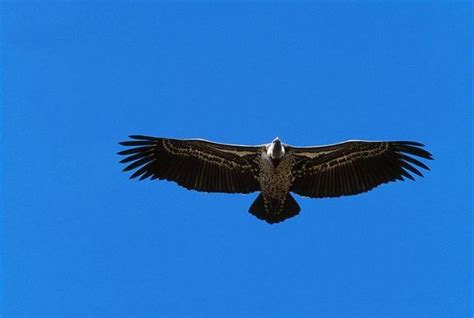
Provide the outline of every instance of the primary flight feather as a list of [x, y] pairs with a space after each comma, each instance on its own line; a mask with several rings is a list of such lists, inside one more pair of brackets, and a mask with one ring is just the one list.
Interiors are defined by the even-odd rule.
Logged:
[[422, 177], [419, 168], [430, 170], [426, 165], [414, 157], [432, 160], [432, 155], [423, 149], [424, 145], [410, 141], [349, 141], [327, 146], [299, 147], [283, 144], [277, 137], [269, 144], [250, 146], [223, 144], [197, 139], [184, 140], [136, 135], [131, 135], [130, 140], [119, 143], [130, 148], [117, 153], [126, 157], [119, 162], [128, 164], [123, 171], [135, 170], [130, 178], [167, 180], [189, 189], [206, 192], [243, 193], [261, 192], [251, 206], [249, 212], [268, 223], [276, 223], [299, 214], [300, 208], [290, 192], [313, 198], [336, 197], [366, 192], [384, 183], [408, 178], [414, 180], [412, 173]]

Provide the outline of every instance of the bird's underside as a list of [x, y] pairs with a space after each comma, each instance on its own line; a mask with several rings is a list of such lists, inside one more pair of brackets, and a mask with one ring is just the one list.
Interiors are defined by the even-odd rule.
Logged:
[[249, 212], [268, 223], [276, 223], [299, 214], [300, 208], [290, 192], [313, 198], [338, 197], [366, 192], [382, 184], [407, 178], [414, 180], [412, 174], [423, 176], [417, 168], [430, 169], [414, 157], [432, 160], [432, 155], [422, 148], [422, 144], [409, 141], [349, 141], [328, 146], [296, 147], [281, 143], [278, 138], [267, 144], [255, 146], [230, 145], [195, 139], [184, 140], [133, 135], [130, 140], [119, 143], [130, 148], [117, 153], [126, 157], [119, 162], [128, 164], [123, 171], [135, 170], [130, 178], [167, 180], [189, 189], [206, 192], [241, 193], [261, 192], [251, 206]]

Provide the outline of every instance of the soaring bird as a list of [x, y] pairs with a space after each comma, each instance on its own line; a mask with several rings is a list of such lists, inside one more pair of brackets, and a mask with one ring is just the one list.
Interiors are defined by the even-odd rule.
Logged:
[[313, 198], [338, 197], [366, 192], [382, 184], [407, 178], [414, 180], [412, 174], [423, 176], [416, 166], [428, 170], [428, 166], [413, 157], [419, 157], [432, 160], [432, 155], [423, 149], [424, 145], [410, 141], [348, 141], [332, 145], [305, 147], [297, 147], [282, 143], [279, 138], [275, 138], [271, 143], [253, 146], [225, 144], [198, 139], [189, 139], [185, 140], [135, 135], [131, 135], [129, 141], [119, 142], [123, 146], [131, 147], [117, 153], [126, 156], [120, 163], [128, 163], [124, 171], [137, 169], [129, 178], [169, 180], [187, 189], [208, 192], [243, 193], [260, 192], [248, 211], [258, 218], [271, 224], [280, 222], [299, 214], [300, 208], [290, 192]]

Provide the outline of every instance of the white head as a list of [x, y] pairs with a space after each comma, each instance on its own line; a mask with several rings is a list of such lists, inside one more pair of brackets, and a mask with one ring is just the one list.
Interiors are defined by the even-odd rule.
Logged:
[[282, 144], [279, 138], [277, 136], [268, 147], [267, 150], [267, 155], [272, 159], [280, 159], [284, 156], [285, 152], [284, 146]]

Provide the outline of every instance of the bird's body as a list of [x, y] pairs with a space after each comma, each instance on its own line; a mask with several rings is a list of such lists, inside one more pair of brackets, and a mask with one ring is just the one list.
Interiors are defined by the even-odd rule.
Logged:
[[268, 223], [277, 223], [298, 214], [301, 209], [289, 192], [294, 192], [301, 195], [316, 198], [358, 194], [369, 190], [383, 183], [408, 178], [413, 179], [409, 172], [422, 176], [414, 166], [429, 168], [412, 156], [417, 156], [427, 159], [432, 159], [431, 154], [421, 148], [422, 144], [407, 141], [387, 142], [350, 141], [334, 145], [311, 147], [295, 147], [284, 144], [277, 138], [267, 145], [249, 146], [220, 144], [203, 140], [183, 140], [142, 136], [129, 136], [135, 140], [122, 142], [121, 145], [134, 147], [118, 153], [127, 156], [121, 163], [130, 163], [124, 170], [138, 169], [132, 174], [131, 179], [140, 176], [140, 180], [148, 178], [173, 181], [186, 188], [206, 192], [242, 193], [261, 192], [251, 206], [249, 212]]
[[292, 181], [292, 169], [293, 163], [292, 156], [282, 156], [281, 158], [275, 159], [268, 155], [264, 148], [260, 160], [259, 183], [264, 207], [263, 211], [255, 210], [253, 214], [260, 212], [264, 212], [277, 216], [282, 212], [286, 198], [289, 194]]

